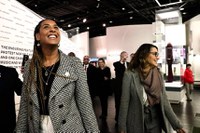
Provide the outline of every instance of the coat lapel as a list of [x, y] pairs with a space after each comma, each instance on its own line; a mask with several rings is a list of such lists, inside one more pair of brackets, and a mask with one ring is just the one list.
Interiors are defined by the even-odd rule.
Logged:
[[141, 104], [143, 104], [143, 87], [140, 81], [140, 77], [138, 72], [136, 71], [133, 72], [133, 78], [136, 80], [134, 80], [135, 82], [135, 86], [138, 96], [140, 100]]
[[[51, 90], [50, 92], [49, 101], [66, 85], [78, 79], [78, 78], [74, 71], [76, 69], [73, 66], [72, 61], [69, 60], [72, 58], [70, 58], [64, 54], [60, 51], [60, 64], [57, 71], [57, 75], [56, 75], [54, 80], [52, 84]], [[37, 88], [32, 84], [31, 90], [30, 97], [35, 105], [39, 108], [39, 105], [37, 93]], [[26, 78], [24, 79], [27, 79], [29, 74], [28, 71], [24, 77]], [[35, 78], [37, 78], [37, 74], [35, 74]]]
[[34, 104], [39, 108], [39, 105], [37, 93], [37, 87], [36, 89], [35, 85], [32, 84], [31, 91], [31, 92], [30, 96]]
[[72, 58], [70, 58], [64, 54], [60, 51], [60, 64], [58, 68], [57, 73], [53, 82], [50, 93], [49, 101], [65, 86], [71, 82], [75, 81], [78, 78], [74, 71], [76, 69], [73, 66], [72, 62], [74, 62], [69, 60]]

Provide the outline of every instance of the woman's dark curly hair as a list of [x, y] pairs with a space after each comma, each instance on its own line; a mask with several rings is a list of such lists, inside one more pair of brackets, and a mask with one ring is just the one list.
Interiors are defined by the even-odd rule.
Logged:
[[151, 49], [152, 48], [156, 48], [158, 50], [157, 46], [154, 45], [149, 43], [145, 43], [141, 45], [135, 53], [133, 58], [131, 59], [130, 64], [128, 68], [128, 70], [136, 69], [137, 68], [141, 68], [141, 69], [145, 68], [146, 60], [147, 56], [148, 56]]

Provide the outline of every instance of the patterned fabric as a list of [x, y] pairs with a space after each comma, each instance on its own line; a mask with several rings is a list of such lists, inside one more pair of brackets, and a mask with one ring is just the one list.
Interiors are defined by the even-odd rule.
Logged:
[[[86, 79], [86, 74], [82, 66], [80, 59], [73, 57], [67, 56], [60, 51], [60, 65], [56, 73], [63, 76], [55, 76], [51, 89], [49, 99], [49, 115], [52, 121], [53, 127], [56, 132], [70, 132], [85, 133], [83, 132], [92, 133], [99, 132], [99, 131], [95, 115], [92, 106], [91, 99], [89, 94], [88, 87]], [[26, 67], [24, 74], [24, 82], [21, 99], [19, 115], [17, 123], [16, 132], [19, 133], [25, 132], [34, 133], [39, 133], [40, 129], [39, 125], [40, 125], [39, 105], [37, 97], [36, 89], [33, 84], [28, 96], [28, 91], [26, 87], [27, 80], [29, 75], [28, 69], [30, 62], [27, 62]]]

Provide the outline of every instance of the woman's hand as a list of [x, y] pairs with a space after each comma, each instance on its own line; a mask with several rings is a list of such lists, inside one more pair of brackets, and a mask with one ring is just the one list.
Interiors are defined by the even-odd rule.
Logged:
[[177, 129], [176, 132], [179, 133], [187, 133], [182, 129]]

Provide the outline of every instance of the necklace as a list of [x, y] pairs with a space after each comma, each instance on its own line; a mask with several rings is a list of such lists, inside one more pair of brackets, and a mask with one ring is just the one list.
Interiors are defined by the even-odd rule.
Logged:
[[[45, 74], [46, 74], [46, 71], [49, 71], [47, 76], [48, 76], [46, 80], [46, 82], [43, 78], [42, 76], [42, 81], [43, 81], [45, 85], [44, 89], [44, 93], [46, 92], [46, 89], [49, 84], [49, 80], [53, 71], [54, 67], [56, 63], [51, 67], [50, 67], [47, 69], [46, 68]], [[48, 97], [44, 94], [43, 98], [43, 100], [46, 100], [47, 98]], [[48, 70], [51, 69], [50, 71]], [[46, 75], [45, 75], [45, 76], [46, 76]]]
[[49, 69], [51, 68], [50, 66], [47, 70], [44, 66], [45, 71], [44, 75], [47, 76], [49, 75]]
[[[46, 82], [42, 77], [42, 79], [46, 86], [47, 86], [51, 75], [53, 70], [56, 63], [51, 67], [49, 67], [49, 68], [45, 70], [45, 74], [43, 75], [48, 76]], [[51, 69], [50, 71], [48, 70]]]

